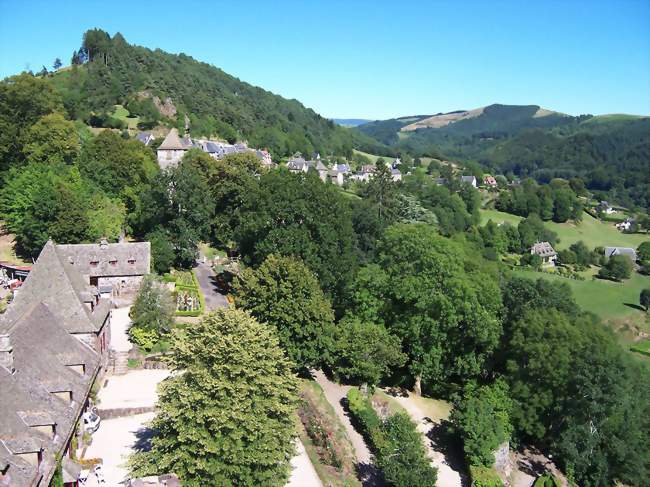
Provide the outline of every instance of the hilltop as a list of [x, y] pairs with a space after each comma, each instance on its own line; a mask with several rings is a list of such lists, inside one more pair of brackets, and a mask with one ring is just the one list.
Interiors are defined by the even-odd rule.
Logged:
[[506, 105], [494, 104], [471, 110], [461, 110], [433, 115], [411, 116], [367, 123], [352, 129], [381, 143], [416, 156], [429, 156], [482, 166], [485, 170], [501, 173], [510, 172], [521, 177], [532, 177], [542, 182], [547, 182], [554, 177], [570, 178], [576, 175], [584, 178], [588, 188], [604, 192], [608, 198], [626, 205], [650, 207], [650, 172], [647, 162], [650, 158], [650, 117], [618, 114], [598, 116], [587, 115], [571, 116], [535, 105]]
[[186, 54], [173, 54], [130, 44], [119, 32], [112, 37], [105, 31], [94, 29], [86, 32], [79, 50], [73, 53], [73, 66], [69, 69], [60, 70], [51, 77], [54, 86], [62, 96], [65, 108], [71, 118], [80, 119], [93, 126], [121, 127], [115, 116], [116, 105], [126, 107], [132, 116], [139, 116], [140, 128], [150, 129], [158, 125], [175, 126], [182, 130], [188, 128], [194, 136], [216, 136], [226, 140], [244, 139], [254, 146], [269, 148], [275, 156], [285, 156], [298, 151], [309, 154], [315, 151], [323, 153], [350, 154], [354, 143], [372, 145], [373, 141], [350, 131], [319, 115], [296, 100], [289, 100], [236, 78], [214, 66], [198, 61]]

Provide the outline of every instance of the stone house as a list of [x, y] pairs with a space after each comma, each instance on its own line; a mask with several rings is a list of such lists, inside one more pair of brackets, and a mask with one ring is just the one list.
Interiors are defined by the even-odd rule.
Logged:
[[59, 254], [69, 261], [90, 285], [96, 287], [102, 296], [115, 297], [134, 295], [139, 288], [143, 277], [150, 272], [150, 242], [129, 242], [109, 243], [104, 239], [98, 244], [80, 244], [56, 245]]
[[22, 313], [13, 321], [0, 323], [0, 431], [0, 486], [15, 487], [49, 486], [57, 467], [57, 460], [61, 459], [64, 486], [70, 487], [76, 486], [81, 466], [73, 462], [73, 438], [81, 433], [77, 425], [88, 405], [89, 392], [100, 370], [100, 355], [90, 347], [68, 333], [66, 319], [56, 314], [44, 302], [21, 308]]
[[179, 138], [178, 129], [172, 128], [158, 148], [157, 155], [159, 166], [163, 169], [170, 167], [177, 166], [187, 151], [194, 146], [190, 139], [183, 139]]
[[635, 248], [619, 247], [605, 247], [604, 251], [605, 257], [609, 259], [610, 257], [618, 255], [623, 255], [627, 257], [634, 263], [637, 261], [637, 254]]
[[483, 184], [489, 187], [497, 187], [498, 184], [494, 176], [489, 175], [485, 175], [483, 178]]
[[613, 207], [606, 201], [602, 201], [598, 204], [597, 209], [597, 211], [607, 214], [611, 214], [615, 213], [615, 211]]
[[461, 176], [460, 179], [461, 183], [464, 183], [469, 184], [475, 188], [477, 187], [477, 180], [475, 176]]
[[533, 245], [530, 250], [530, 253], [534, 255], [539, 255], [542, 259], [542, 264], [548, 266], [555, 266], [555, 262], [557, 258], [557, 253], [553, 248], [550, 243], [545, 241], [546, 242], [538, 242]]

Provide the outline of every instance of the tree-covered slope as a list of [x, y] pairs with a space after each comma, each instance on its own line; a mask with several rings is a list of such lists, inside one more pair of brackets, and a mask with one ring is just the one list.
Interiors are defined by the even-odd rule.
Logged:
[[169, 99], [161, 121], [184, 128], [187, 115], [192, 136], [214, 135], [229, 139], [242, 138], [256, 146], [269, 148], [275, 155], [286, 155], [298, 151], [309, 154], [313, 151], [350, 155], [355, 137], [359, 143], [372, 146], [373, 142], [351, 132], [322, 117], [296, 100], [289, 100], [242, 81], [209, 64], [200, 62], [185, 54], [177, 55], [128, 44], [120, 33], [110, 38], [109, 33], [96, 29], [85, 32], [80, 50], [73, 54], [73, 65], [71, 69], [58, 72], [52, 80], [58, 91], [62, 94], [64, 105], [71, 117], [89, 121], [92, 114], [111, 113], [116, 105], [132, 105], [156, 98], [162, 102]]

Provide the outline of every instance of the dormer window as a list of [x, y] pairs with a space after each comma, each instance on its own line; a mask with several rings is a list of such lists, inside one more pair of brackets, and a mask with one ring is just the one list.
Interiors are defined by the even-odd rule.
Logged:
[[109, 261], [109, 264], [112, 266], [117, 266], [117, 261], [118, 263], [117, 259], [113, 258], [112, 257]]
[[85, 364], [81, 363], [82, 364], [75, 364], [67, 365], [68, 368], [72, 370], [81, 375], [85, 375]]
[[93, 267], [97, 267], [99, 263], [99, 261], [97, 260], [91, 260], [90, 262], [90, 266]]
[[134, 258], [130, 258], [129, 257], [128, 262], [131, 265], [135, 265], [136, 261], [136, 259]]

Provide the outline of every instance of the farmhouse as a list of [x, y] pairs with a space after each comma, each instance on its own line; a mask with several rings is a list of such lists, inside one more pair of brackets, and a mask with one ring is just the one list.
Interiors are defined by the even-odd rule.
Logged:
[[549, 242], [536, 242], [531, 248], [530, 253], [534, 255], [539, 255], [542, 259], [543, 265], [554, 266], [557, 258], [557, 254]]
[[461, 183], [464, 183], [472, 185], [475, 189], [477, 186], [477, 180], [475, 176], [461, 176], [460, 179]]
[[631, 259], [632, 263], [636, 262], [637, 258], [636, 250], [634, 248], [620, 247], [605, 247], [604, 251], [605, 257], [609, 258], [616, 255], [622, 255], [626, 256]]
[[155, 139], [155, 138], [152, 133], [148, 132], [141, 132], [136, 135], [136, 140], [142, 142], [145, 146], [149, 146]]
[[490, 175], [485, 175], [483, 178], [483, 182], [486, 186], [491, 187], [497, 187], [497, 183], [496, 178]]
[[607, 214], [611, 214], [615, 213], [615, 211], [613, 207], [606, 201], [602, 201], [598, 204], [597, 209], [597, 211]]

